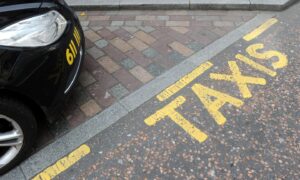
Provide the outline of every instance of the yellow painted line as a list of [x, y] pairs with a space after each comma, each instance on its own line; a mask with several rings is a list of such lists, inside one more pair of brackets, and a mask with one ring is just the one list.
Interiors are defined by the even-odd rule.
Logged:
[[273, 25], [277, 23], [279, 21], [275, 18], [272, 18], [268, 20], [263, 24], [254, 30], [243, 37], [244, 40], [249, 41], [253, 40], [254, 39], [264, 32], [268, 29]]
[[287, 55], [278, 51], [273, 50], [261, 52], [258, 52], [259, 49], [260, 51], [264, 48], [264, 44], [260, 43], [257, 44], [254, 44], [245, 49], [246, 50], [250, 56], [263, 60], [269, 60], [273, 58], [277, 58], [278, 59], [277, 61], [272, 63], [273, 68], [276, 69], [280, 69], [286, 67], [288, 64], [288, 59]]
[[241, 107], [244, 103], [243, 101], [237, 98], [233, 97], [229, 95], [215, 90], [204, 86], [199, 83], [195, 83], [192, 87], [193, 92], [197, 95], [199, 99], [207, 110], [215, 120], [218, 125], [223, 125], [225, 124], [227, 120], [220, 110], [226, 103], [228, 103], [236, 107]]
[[80, 16], [86, 16], [86, 13], [84, 12], [80, 12]]
[[232, 75], [223, 74], [213, 73], [210, 74], [210, 78], [216, 80], [222, 80], [227, 81], [236, 82], [237, 85], [243, 98], [251, 98], [252, 96], [252, 94], [250, 90], [247, 85], [247, 84], [266, 85], [266, 80], [263, 78], [259, 78], [250, 76], [246, 76], [242, 75], [240, 70], [236, 62], [234, 61], [228, 61], [229, 67], [232, 73]]
[[183, 77], [178, 81], [167, 88], [159, 94], [158, 93], [157, 98], [159, 101], [163, 101], [167, 99], [179, 91], [190, 83], [207, 70], [213, 66], [213, 65], [211, 62], [207, 61], [199, 66], [191, 72]]
[[158, 122], [167, 117], [168, 117], [173, 121], [179, 126], [192, 137], [194, 138], [201, 143], [205, 141], [208, 137], [208, 135], [207, 135], [192, 124], [186, 119], [177, 111], [175, 110], [178, 108], [186, 101], [185, 97], [181, 96], [179, 96], [174, 100], [170, 103], [155, 113], [144, 120], [144, 121], [148, 126], [152, 126], [156, 124]]
[[51, 166], [47, 168], [39, 174], [35, 176], [32, 180], [50, 180], [52, 179], [61, 173], [65, 171], [77, 162], [88, 154], [90, 153], [90, 147], [84, 144], [75, 150], [65, 157], [64, 157]]
[[253, 68], [265, 73], [266, 74], [271, 75], [269, 76], [275, 77], [277, 75], [276, 71], [274, 71], [270, 69], [269, 69], [262, 65], [257, 63], [245, 56], [241, 54], [238, 54], [234, 57], [236, 57], [236, 59], [241, 61], [247, 64]]

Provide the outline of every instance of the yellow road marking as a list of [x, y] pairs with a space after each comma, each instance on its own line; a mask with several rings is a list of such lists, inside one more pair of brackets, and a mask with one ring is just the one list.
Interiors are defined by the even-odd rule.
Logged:
[[207, 70], [213, 66], [213, 64], [208, 61], [199, 66], [191, 72], [183, 77], [178, 81], [167, 88], [159, 94], [158, 93], [157, 98], [159, 101], [163, 101], [167, 99], [179, 91], [190, 83]]
[[67, 156], [59, 160], [53, 165], [47, 168], [42, 172], [34, 177], [33, 180], [50, 180], [52, 179], [69, 168], [77, 162], [88, 154], [90, 153], [90, 147], [84, 144], [72, 152]]
[[272, 18], [270, 19], [260, 26], [254, 30], [243, 37], [244, 40], [249, 41], [250, 41], [256, 38], [257, 37], [273, 25], [277, 23], [279, 21], [275, 18]]
[[266, 74], [267, 74], [273, 77], [277, 75], [277, 73], [275, 71], [271, 70], [260, 64], [259, 64], [245, 56], [241, 54], [238, 54], [234, 57], [237, 57], [235, 58], [247, 64], [253, 68], [265, 73]]
[[288, 65], [288, 60], [287, 55], [278, 51], [273, 50], [269, 51], [267, 51], [260, 53], [256, 51], [264, 48], [264, 44], [259, 43], [257, 44], [253, 44], [246, 48], [246, 50], [250, 56], [260, 59], [264, 60], [268, 60], [274, 57], [275, 57], [279, 60], [277, 62], [273, 62], [272, 65], [274, 69], [279, 69], [284, 67]]
[[80, 12], [80, 16], [86, 16], [86, 13], [84, 12]]
[[[215, 90], [204, 86], [198, 83], [197, 83], [191, 87], [193, 91], [198, 97], [203, 104], [204, 106], [211, 115], [214, 118], [218, 125], [222, 125], [226, 123], [226, 119], [223, 114], [218, 110], [227, 103], [231, 104], [236, 107], [240, 107], [245, 103], [241, 100], [221, 92]], [[211, 100], [213, 96], [215, 100]]]
[[248, 84], [266, 85], [266, 81], [264, 78], [260, 78], [249, 76], [244, 76], [242, 75], [236, 62], [234, 61], [228, 61], [229, 66], [232, 73], [232, 75], [223, 74], [213, 73], [210, 74], [210, 78], [212, 79], [219, 80], [223, 80], [227, 81], [236, 82], [239, 89], [243, 98], [248, 98], [252, 97], [252, 95], [247, 85]]
[[168, 117], [173, 121], [191, 136], [201, 143], [205, 141], [206, 140], [208, 136], [200, 130], [197, 128], [187, 120], [178, 112], [175, 109], [181, 106], [186, 100], [183, 96], [179, 96], [174, 100], [170, 103], [155, 113], [144, 120], [144, 121], [148, 126], [152, 126], [154, 125], [161, 120], [167, 117]]
[[[236, 61], [227, 61], [232, 74], [226, 74], [210, 73], [210, 78], [216, 80], [224, 80], [236, 83], [243, 98], [248, 98], [253, 97], [248, 87], [248, 84], [264, 85], [268, 82], [264, 78], [242, 75], [237, 63], [238, 60], [250, 66], [254, 69], [258, 70], [273, 77], [277, 75], [277, 72], [270, 69], [264, 66], [241, 54], [236, 54]], [[195, 83], [191, 89], [199, 99], [218, 125], [224, 125], [227, 120], [220, 110], [227, 103], [236, 107], [239, 108], [245, 103], [242, 100], [224, 93], [204, 86], [199, 83]], [[208, 137], [208, 135], [198, 129], [180, 114], [176, 109], [182, 105], [186, 100], [184, 96], [179, 96], [166, 106], [158, 110], [153, 114], [145, 119], [144, 122], [149, 126], [153, 126], [160, 121], [166, 118], [169, 118], [179, 126], [191, 136], [200, 142], [204, 142]], [[206, 62], [201, 65], [164, 90], [156, 96], [159, 101], [164, 101], [181, 90], [213, 66], [212, 62]], [[288, 62], [287, 56], [283, 53], [274, 50], [268, 51], [263, 51], [264, 45], [262, 44], [254, 44], [245, 49], [251, 57], [263, 60], [270, 60], [275, 61], [277, 57], [277, 61], [272, 63], [272, 65], [275, 70], [287, 66]], [[270, 19], [250, 33], [244, 36], [244, 40], [249, 41], [256, 38], [273, 25], [277, 23], [277, 19], [273, 18]]]

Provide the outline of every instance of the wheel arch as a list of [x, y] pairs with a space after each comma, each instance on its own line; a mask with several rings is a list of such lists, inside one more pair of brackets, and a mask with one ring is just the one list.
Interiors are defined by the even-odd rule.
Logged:
[[12, 98], [19, 101], [25, 105], [29, 107], [30, 111], [31, 110], [35, 117], [37, 121], [37, 123], [46, 122], [48, 122], [47, 119], [45, 111], [42, 108], [39, 104], [29, 97], [21, 93], [14, 91], [6, 89], [0, 89], [0, 97], [7, 97]]

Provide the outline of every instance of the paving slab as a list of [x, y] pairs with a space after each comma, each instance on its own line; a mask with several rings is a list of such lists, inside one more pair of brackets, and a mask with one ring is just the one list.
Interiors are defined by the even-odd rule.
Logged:
[[188, 9], [189, 7], [189, 0], [163, 0], [165, 1], [159, 0], [144, 1], [138, 0], [120, 0], [120, 9]]
[[190, 0], [190, 9], [233, 9], [246, 10], [250, 8], [250, 1], [248, 0], [210, 0]]
[[250, 0], [250, 9], [261, 10], [281, 10], [286, 8], [292, 4], [293, 3], [298, 1], [296, 0], [275, 0], [277, 1], [271, 0], [262, 0], [264, 1], [258, 0]]
[[100, 9], [119, 9], [120, 1], [120, 0], [86, 0], [66, 0], [67, 3], [71, 6], [78, 9], [84, 8], [91, 9], [97, 7], [98, 11]]
[[277, 11], [282, 10], [298, 0], [277, 0], [279, 1], [273, 0], [155, 0], [151, 1], [143, 0], [99, 0], [65, 0], [69, 5], [78, 10], [95, 10], [104, 9], [108, 10], [111, 9], [149, 9], [153, 10], [176, 9], [188, 9], [219, 10], [232, 10], [236, 9], [241, 10], [262, 10]]
[[1, 175], [1, 179], [4, 178], [2, 179], [13, 180], [17, 179], [20, 180], [26, 180], [26, 179], [20, 167], [17, 167], [9, 173], [2, 176]]

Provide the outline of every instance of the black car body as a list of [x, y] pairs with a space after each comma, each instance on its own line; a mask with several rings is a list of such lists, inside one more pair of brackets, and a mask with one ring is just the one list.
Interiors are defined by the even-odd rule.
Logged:
[[[52, 114], [57, 112], [57, 108], [72, 88], [78, 76], [79, 70], [83, 60], [84, 52], [84, 36], [78, 19], [74, 13], [66, 4], [63, 0], [1, 0], [0, 3], [0, 174], [10, 169], [22, 159], [34, 140], [35, 133], [27, 133], [28, 129], [31, 131], [36, 131], [36, 122], [39, 114]], [[6, 34], [11, 35], [5, 28], [9, 29], [15, 33], [16, 29], [26, 23], [21, 24], [26, 19], [30, 25], [31, 18], [38, 17], [44, 18], [48, 21], [48, 16], [54, 19], [50, 28], [57, 28], [57, 30], [44, 35], [42, 31], [47, 32], [47, 27], [44, 31], [39, 25], [37, 20], [37, 39], [32, 31], [35, 31], [35, 27], [31, 25], [28, 31], [32, 39], [26, 40], [27, 34], [22, 37], [16, 37], [20, 39], [14, 45], [14, 36], [10, 39], [5, 39]], [[5, 141], [12, 141], [8, 138], [2, 138], [2, 146], [1, 143], [1, 133], [4, 134], [15, 128], [13, 123], [17, 123], [16, 127], [21, 131], [23, 144], [19, 149], [19, 153], [7, 164], [1, 166], [1, 157], [5, 155], [7, 148], [4, 144], [14, 144]], [[45, 43], [49, 34], [58, 39], [49, 44]], [[17, 28], [11, 26], [19, 22]], [[17, 112], [23, 112], [19, 116]], [[23, 47], [22, 42], [26, 42]], [[58, 32], [61, 32], [58, 38]], [[48, 22], [52, 22], [51, 18]]]
[[[43, 3], [34, 0], [28, 1], [12, 0], [8, 0], [4, 2], [4, 7], [0, 2], [0, 28], [29, 17], [45, 13], [51, 10], [55, 10], [62, 14], [68, 21], [68, 25], [62, 37], [56, 43], [43, 47], [32, 48], [14, 47], [8, 47], [0, 46], [0, 92], [11, 93], [29, 100], [45, 110], [52, 112], [51, 109], [56, 107], [60, 103], [62, 98], [66, 95], [65, 91], [68, 90], [71, 83], [78, 72], [78, 69], [81, 59], [79, 52], [75, 61], [72, 65], [69, 65], [66, 59], [66, 51], [69, 47], [70, 40], [76, 41], [73, 34], [76, 27], [81, 37], [81, 43], [84, 43], [82, 32], [77, 18], [73, 14], [69, 8], [56, 1], [50, 1], [44, 0]], [[15, 2], [19, 2], [21, 4], [15, 4]], [[77, 52], [81, 49], [77, 47]]]

